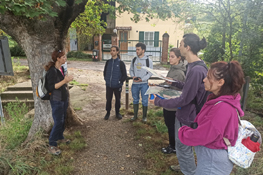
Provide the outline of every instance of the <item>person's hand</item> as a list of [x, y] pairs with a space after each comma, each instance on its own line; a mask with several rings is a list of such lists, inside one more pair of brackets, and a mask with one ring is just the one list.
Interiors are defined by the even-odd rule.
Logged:
[[178, 133], [180, 131], [181, 127], [178, 129]]
[[136, 82], [142, 82], [141, 78], [138, 79], [140, 80], [136, 80], [134, 79], [138, 77], [133, 77], [133, 81]]
[[154, 95], [154, 99], [150, 100], [152, 99], [149, 99], [149, 102], [153, 104], [154, 104], [156, 96], [157, 95], [153, 94]]
[[73, 76], [71, 75], [66, 75], [64, 78], [65, 83], [68, 83], [73, 80]]
[[[173, 83], [171, 82], [166, 80], [165, 83], [166, 81], [166, 83], [171, 85]], [[166, 79], [173, 80], [172, 78], [168, 77], [166, 77]]]
[[156, 84], [152, 83], [148, 83], [149, 86], [156, 86]]

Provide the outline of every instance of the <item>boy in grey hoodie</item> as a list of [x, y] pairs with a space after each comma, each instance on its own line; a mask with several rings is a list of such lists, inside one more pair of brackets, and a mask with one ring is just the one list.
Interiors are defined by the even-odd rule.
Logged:
[[131, 63], [129, 72], [131, 77], [133, 77], [133, 82], [132, 87], [131, 89], [133, 98], [134, 116], [131, 120], [131, 121], [135, 121], [137, 118], [139, 106], [139, 102], [140, 98], [139, 95], [141, 91], [142, 100], [143, 112], [143, 117], [142, 121], [145, 122], [147, 121], [147, 117], [148, 99], [148, 95], [144, 95], [147, 90], [149, 86], [148, 85], [148, 80], [152, 75], [153, 74], [149, 73], [144, 69], [141, 68], [144, 66], [148, 67], [152, 69], [153, 69], [153, 64], [151, 59], [150, 59], [144, 54], [146, 50], [146, 45], [142, 43], [137, 43], [136, 46], [136, 51], [137, 57], [133, 58], [136, 60], [132, 60], [132, 63]]

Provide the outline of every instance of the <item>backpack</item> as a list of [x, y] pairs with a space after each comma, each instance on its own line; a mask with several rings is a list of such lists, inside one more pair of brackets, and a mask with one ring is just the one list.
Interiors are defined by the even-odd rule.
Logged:
[[[149, 57], [147, 56], [146, 62], [146, 66], [149, 67]], [[134, 57], [132, 63], [133, 61], [133, 66], [135, 62], [137, 58], [138, 57]]]
[[[149, 67], [149, 57], [147, 56], [146, 62], [146, 66]], [[137, 58], [137, 57], [134, 57], [133, 62], [133, 66], [135, 62]], [[145, 73], [148, 74], [148, 72]]]
[[[194, 99], [193, 99], [191, 103], [194, 104], [195, 104], [196, 110], [196, 114], [198, 114], [201, 110], [206, 101], [209, 94], [211, 94], [211, 92], [206, 91], [204, 97], [203, 97], [201, 102], [198, 104], [196, 96]], [[197, 65], [199, 65], [203, 67], [207, 70], [208, 70], [208, 69], [204, 62], [200, 61], [197, 61], [196, 63], [195, 61], [192, 68]], [[205, 77], [202, 78], [202, 82], [203, 84], [203, 80]], [[187, 67], [188, 69], [188, 66]]]
[[[233, 163], [243, 168], [249, 168], [251, 164], [257, 151], [261, 150], [260, 149], [260, 145], [262, 144], [262, 138], [260, 132], [256, 129], [254, 125], [249, 122], [245, 120], [241, 120], [239, 114], [238, 110], [236, 109], [238, 117], [239, 124], [238, 128], [238, 137], [236, 142], [234, 146], [233, 145], [232, 147], [230, 142], [227, 138], [223, 137], [223, 139], [226, 145], [227, 145], [228, 155], [229, 160]], [[252, 135], [256, 135], [257, 140], [250, 140], [250, 138], [254, 136]], [[215, 105], [222, 102], [223, 101], [218, 101]], [[250, 149], [252, 148], [253, 150]]]
[[46, 75], [47, 73], [44, 69], [43, 74], [43, 76], [39, 79], [38, 84], [36, 90], [36, 95], [43, 100], [50, 100], [50, 97], [51, 93], [47, 90], [46, 85]]

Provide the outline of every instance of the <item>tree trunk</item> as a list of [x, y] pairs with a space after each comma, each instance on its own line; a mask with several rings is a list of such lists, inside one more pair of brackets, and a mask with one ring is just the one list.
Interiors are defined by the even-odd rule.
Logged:
[[[52, 112], [49, 100], [42, 100], [36, 96], [36, 91], [37, 83], [39, 79], [42, 75], [44, 69], [43, 66], [47, 64], [51, 59], [51, 53], [56, 49], [63, 49], [64, 47], [68, 29], [70, 25], [80, 13], [84, 11], [85, 3], [86, 5], [87, 0], [85, 0], [81, 3], [77, 4], [72, 0], [67, 0], [67, 6], [63, 7], [54, 6], [54, 11], [58, 12], [58, 16], [56, 17], [45, 16], [46, 20], [40, 20], [36, 18], [31, 19], [23, 16], [16, 16], [12, 13], [7, 11], [3, 14], [0, 14], [0, 28], [15, 39], [17, 42], [24, 50], [27, 57], [30, 73], [32, 84], [33, 93], [34, 99], [35, 115], [34, 120], [28, 135], [27, 140], [32, 139], [38, 130], [50, 131], [53, 121], [52, 116]], [[76, 115], [71, 107], [69, 107], [68, 111], [71, 115], [68, 116], [68, 120], [73, 121], [74, 124], [79, 123]]]

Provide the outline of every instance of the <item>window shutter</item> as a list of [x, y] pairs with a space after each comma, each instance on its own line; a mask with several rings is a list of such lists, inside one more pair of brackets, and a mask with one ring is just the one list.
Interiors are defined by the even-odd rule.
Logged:
[[159, 32], [156, 31], [154, 34], [154, 47], [159, 47]]
[[139, 34], [139, 42], [145, 43], [144, 42], [144, 31], [140, 31]]

